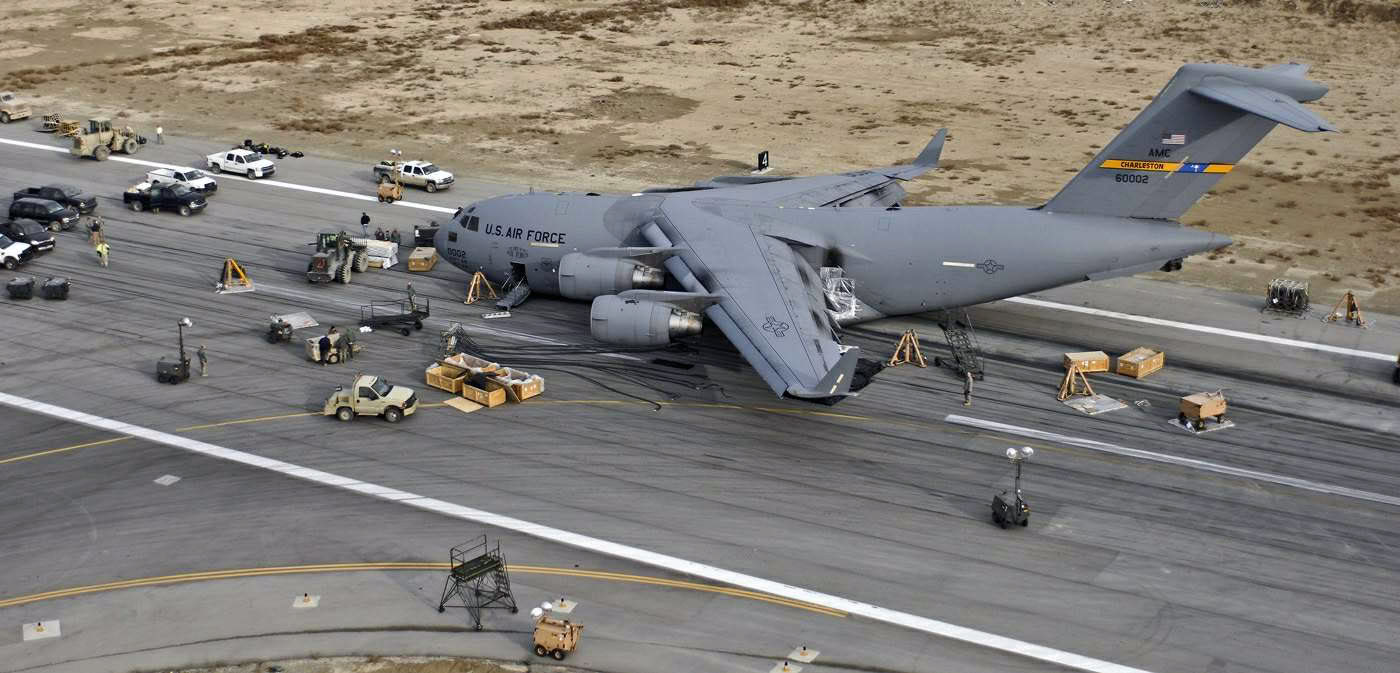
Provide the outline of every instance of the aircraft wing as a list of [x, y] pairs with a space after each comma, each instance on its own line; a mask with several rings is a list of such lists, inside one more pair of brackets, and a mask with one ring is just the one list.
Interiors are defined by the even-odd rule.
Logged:
[[655, 247], [681, 247], [682, 253], [666, 260], [667, 269], [691, 292], [719, 296], [719, 301], [705, 309], [705, 315], [717, 326], [777, 394], [803, 398], [828, 398], [848, 395], [860, 349], [837, 343], [825, 306], [818, 274], [785, 240], [768, 235], [752, 208], [740, 203], [670, 197], [660, 208], [657, 224], [644, 231]]
[[830, 175], [792, 178], [779, 178], [740, 176], [729, 178], [717, 178], [701, 185], [711, 188], [740, 188], [732, 193], [733, 197], [782, 207], [820, 207], [846, 205], [853, 200], [862, 199], [857, 205], [890, 206], [904, 197], [904, 191], [896, 182], [909, 180], [937, 167], [948, 130], [942, 128], [915, 159], [913, 163]]

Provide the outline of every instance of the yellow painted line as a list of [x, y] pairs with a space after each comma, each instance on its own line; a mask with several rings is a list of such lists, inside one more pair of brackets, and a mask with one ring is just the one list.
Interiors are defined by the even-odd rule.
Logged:
[[126, 440], [132, 438], [129, 436], [121, 436], [113, 438], [42, 451], [0, 460], [0, 464], [4, 464], [26, 460], [49, 455], [107, 444]]
[[[332, 572], [428, 570], [446, 570], [450, 564], [439, 562], [381, 562], [377, 563], [346, 563], [221, 570], [178, 574], [127, 580], [70, 588], [0, 600], [0, 608], [94, 593], [148, 586], [264, 576]], [[727, 595], [733, 597], [755, 600], [806, 610], [836, 617], [847, 617], [844, 612], [784, 598], [742, 589], [648, 576], [602, 571], [509, 564], [508, 569], [511, 573], [557, 575], [660, 586]]]
[[323, 415], [319, 412], [303, 412], [299, 413], [266, 416], [233, 420], [200, 425], [177, 428], [174, 432], [188, 432], [192, 431], [234, 425], [304, 417]]
[[[879, 419], [867, 416], [806, 409], [770, 407], [750, 407], [731, 403], [711, 402], [683, 402], [661, 401], [656, 403], [665, 407], [700, 409], [743, 410], [780, 414], [819, 417], [855, 421], [899, 422], [892, 419]], [[175, 432], [183, 433], [237, 425], [259, 423], [290, 419], [321, 416], [321, 412], [300, 412], [294, 413], [237, 419], [176, 428]], [[1, 465], [79, 449], [103, 445], [131, 439], [129, 435], [114, 438], [42, 451], [0, 460]], [[536, 400], [529, 404], [629, 405], [652, 406], [649, 402], [629, 400]], [[420, 409], [447, 407], [444, 402], [420, 404]]]

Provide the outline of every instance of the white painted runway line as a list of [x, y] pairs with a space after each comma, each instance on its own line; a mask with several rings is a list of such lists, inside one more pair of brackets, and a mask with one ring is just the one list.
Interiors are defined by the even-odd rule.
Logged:
[[[242, 176], [220, 173], [199, 167], [218, 180], [233, 179], [255, 184], [365, 201], [378, 202], [377, 197], [342, 191], [308, 186], [276, 180], [266, 179], [249, 180]], [[183, 170], [189, 167], [137, 159], [126, 156], [111, 155], [107, 161], [137, 165], [152, 168], [162, 168]], [[0, 143], [48, 151], [68, 153], [68, 148], [62, 147], [0, 138]], [[400, 200], [388, 205], [405, 207], [441, 213], [452, 214], [456, 209], [416, 203]]]
[[[1146, 324], [1180, 329], [1292, 347], [1371, 359], [1394, 361], [1395, 354], [1379, 353], [1201, 325], [1078, 306], [1024, 297], [1012, 297], [1002, 301], [1124, 320]], [[274, 180], [248, 180], [244, 177], [210, 172], [222, 179], [234, 179], [252, 183], [350, 199], [377, 202], [377, 198], [361, 194], [308, 186]], [[156, 168], [184, 169], [189, 167], [172, 165], [113, 155], [107, 160]], [[0, 143], [48, 151], [67, 153], [67, 149], [63, 147], [0, 138]], [[403, 201], [398, 201], [391, 205], [449, 214], [454, 213], [455, 209]], [[970, 263], [943, 262], [945, 266], [974, 266]]]
[[1084, 438], [1080, 438], [992, 421], [957, 415], [947, 415], [944, 420], [949, 423], [1039, 439], [1119, 455], [1175, 465], [1328, 494], [1391, 505], [1400, 506], [1400, 497], [1327, 484], [1298, 478], [1235, 467], [1191, 458], [1170, 455], [1126, 447]]
[[833, 609], [866, 618], [1073, 669], [1095, 673], [1148, 673], [1141, 669], [1071, 653], [941, 621], [749, 575], [456, 504], [212, 444], [1, 392], [0, 404], [51, 417], [196, 453], [263, 469], [323, 485], [339, 488], [472, 522], [492, 526], [578, 548], [708, 580]]
[[1357, 357], [1395, 362], [1395, 353], [1379, 353], [1304, 341], [1195, 324], [1060, 303], [1024, 297], [1014, 297], [1001, 300], [1008, 302], [1136, 322], [1138, 323], [1179, 329], [1291, 347]]

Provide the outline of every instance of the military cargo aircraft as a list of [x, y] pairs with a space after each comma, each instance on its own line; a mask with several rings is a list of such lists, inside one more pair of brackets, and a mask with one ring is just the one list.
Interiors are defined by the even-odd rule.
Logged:
[[1036, 207], [984, 206], [903, 206], [900, 184], [937, 167], [946, 132], [941, 130], [910, 164], [810, 177], [752, 175], [719, 177], [687, 187], [655, 188], [628, 195], [585, 193], [532, 193], [489, 198], [462, 209], [434, 236], [435, 248], [455, 266], [505, 284], [507, 308], [535, 291], [591, 302], [590, 325], [594, 338], [617, 345], [661, 345], [700, 331], [705, 319], [719, 329], [777, 395], [832, 403], [854, 392], [859, 349], [840, 343], [840, 325], [986, 302], [1078, 282], [1180, 267], [1184, 257], [1230, 244], [1227, 237], [1182, 226], [1177, 220], [1278, 123], [1309, 133], [1337, 129], [1299, 104], [1321, 98], [1328, 87], [1305, 79], [1306, 65], [1290, 64], [1258, 69], [1219, 64], [1189, 64], [1181, 67], [1155, 99], [1048, 202]]

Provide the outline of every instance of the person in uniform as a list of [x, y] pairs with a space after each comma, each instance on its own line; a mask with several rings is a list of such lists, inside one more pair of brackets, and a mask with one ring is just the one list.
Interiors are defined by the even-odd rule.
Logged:
[[972, 406], [972, 389], [973, 377], [971, 372], [965, 372], [965, 375], [963, 385], [963, 405], [967, 407]]
[[197, 350], [196, 354], [200, 365], [201, 375], [203, 377], [207, 377], [208, 369], [208, 359], [205, 345], [201, 344]]

